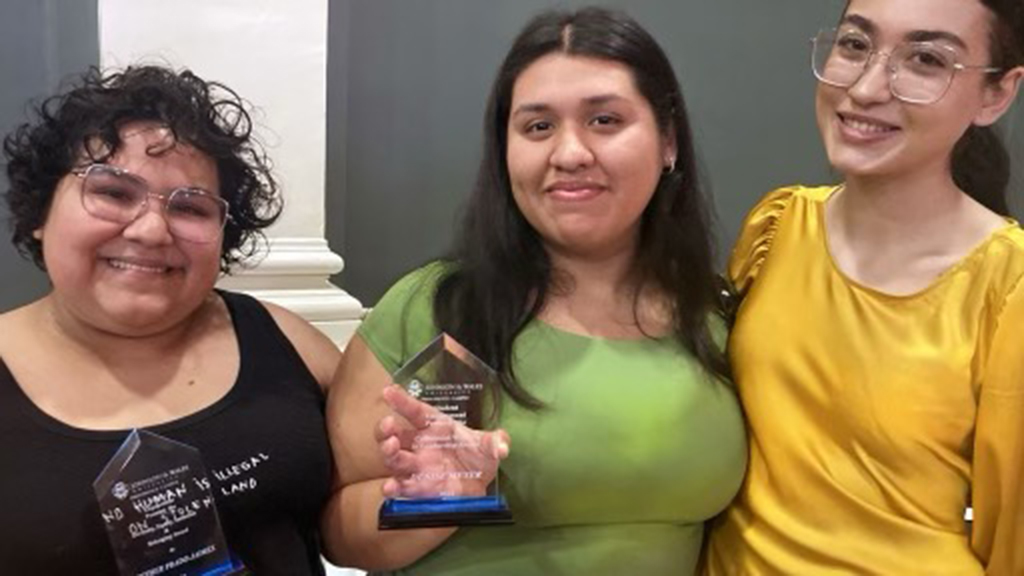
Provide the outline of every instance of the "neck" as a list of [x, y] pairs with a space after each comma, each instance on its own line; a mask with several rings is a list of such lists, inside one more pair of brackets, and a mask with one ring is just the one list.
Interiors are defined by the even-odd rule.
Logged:
[[949, 174], [936, 171], [932, 175], [914, 178], [849, 178], [844, 189], [833, 196], [826, 205], [825, 224], [829, 249], [836, 264], [846, 275], [861, 283], [890, 294], [912, 295], [928, 286], [998, 229], [1006, 225], [1006, 221], [986, 209], [956, 187]]
[[[547, 248], [555, 274], [554, 296], [573, 297], [584, 294], [622, 297], [626, 296], [631, 297], [635, 293], [637, 282], [635, 266], [635, 245], [627, 248], [608, 253], [592, 255], [584, 255], [565, 252], [554, 248]], [[569, 282], [563, 291], [560, 278], [566, 278]]]
[[193, 313], [173, 325], [156, 331], [136, 334], [122, 334], [84, 321], [67, 308], [52, 292], [39, 303], [40, 324], [48, 334], [73, 350], [92, 356], [109, 365], [151, 361], [155, 359], [166, 359], [180, 352], [192, 341], [204, 308], [210, 303], [206, 301]]
[[896, 239], [904, 239], [922, 234], [928, 235], [947, 226], [962, 213], [969, 199], [955, 184], [949, 171], [930, 170], [914, 174], [878, 177], [852, 177], [847, 179], [843, 190], [829, 202], [832, 223], [841, 227], [845, 236], [872, 243], [887, 244]]
[[598, 337], [635, 339], [654, 334], [661, 335], [670, 330], [671, 315], [665, 302], [660, 298], [656, 288], [642, 285], [636, 267], [635, 243], [628, 248], [598, 256], [584, 256], [566, 253], [550, 248], [548, 250], [555, 273], [553, 286], [541, 315], [547, 322], [569, 331]]

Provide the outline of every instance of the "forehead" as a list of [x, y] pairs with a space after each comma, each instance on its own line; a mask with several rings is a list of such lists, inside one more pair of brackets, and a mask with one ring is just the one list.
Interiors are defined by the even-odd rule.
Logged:
[[627, 65], [617, 61], [558, 53], [552, 53], [538, 59], [525, 68], [514, 83], [512, 97], [513, 107], [525, 102], [552, 103], [560, 101], [575, 101], [595, 96], [608, 95], [630, 100], [643, 99], [636, 87], [632, 71]]
[[897, 42], [908, 39], [913, 39], [915, 35], [924, 32], [937, 32], [954, 36], [962, 41], [966, 50], [973, 53], [984, 53], [987, 49], [991, 23], [991, 13], [979, 0], [850, 0], [844, 15], [843, 23], [865, 20], [871, 24], [877, 37], [885, 42]]
[[109, 163], [127, 169], [131, 172], [150, 180], [164, 177], [181, 180], [191, 185], [198, 185], [212, 191], [216, 190], [217, 172], [215, 161], [206, 154], [192, 146], [176, 139], [172, 131], [162, 124], [146, 121], [128, 122], [118, 130], [122, 146], [108, 159]]

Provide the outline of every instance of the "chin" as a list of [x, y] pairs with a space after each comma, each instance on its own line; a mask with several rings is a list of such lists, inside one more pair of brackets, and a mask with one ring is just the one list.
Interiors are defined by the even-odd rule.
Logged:
[[154, 314], [147, 311], [137, 311], [133, 313], [110, 314], [109, 319], [111, 331], [126, 336], [144, 336], [162, 332], [174, 325], [175, 321], [164, 314]]
[[899, 161], [894, 151], [880, 152], [851, 150], [846, 147], [834, 147], [828, 151], [829, 162], [833, 169], [848, 177], [874, 177], [892, 174], [900, 170]]
[[181, 320], [184, 315], [177, 313], [181, 304], [170, 299], [151, 296], [121, 298], [114, 302], [109, 302], [102, 306], [102, 315], [108, 328], [115, 332], [122, 333], [126, 335], [140, 335], [159, 332], [168, 328]]

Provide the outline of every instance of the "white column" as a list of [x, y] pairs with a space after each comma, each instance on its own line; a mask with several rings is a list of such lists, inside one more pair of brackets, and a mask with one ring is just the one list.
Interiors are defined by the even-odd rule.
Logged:
[[258, 266], [221, 280], [220, 287], [239, 290], [292, 309], [321, 329], [341, 346], [349, 339], [364, 311], [358, 301], [329, 282], [329, 276], [343, 270], [343, 258], [331, 251], [324, 237], [326, 121], [327, 0], [99, 0], [100, 66], [117, 67], [144, 62], [189, 68], [204, 79], [221, 81], [257, 108], [253, 116], [256, 133], [265, 144], [285, 199], [284, 215], [267, 233], [271, 249]]

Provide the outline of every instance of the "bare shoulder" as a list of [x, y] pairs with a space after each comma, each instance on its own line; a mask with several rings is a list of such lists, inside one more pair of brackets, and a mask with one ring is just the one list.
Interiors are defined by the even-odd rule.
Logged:
[[265, 301], [261, 301], [279, 327], [298, 352], [322, 388], [326, 390], [329, 386], [341, 357], [341, 350], [325, 335], [300, 316], [284, 307]]
[[32, 332], [30, 328], [32, 321], [30, 316], [33, 303], [0, 314], [0, 359], [16, 354], [19, 349], [24, 347], [31, 340]]
[[0, 360], [9, 353], [10, 340], [14, 331], [15, 327], [11, 317], [14, 312], [6, 312], [4, 313], [0, 313]]
[[967, 214], [967, 221], [969, 225], [966, 228], [971, 231], [975, 239], [983, 239], [995, 232], [1008, 226], [1008, 221], [1006, 217], [991, 210], [972, 198], [968, 197], [969, 203], [969, 208]]

